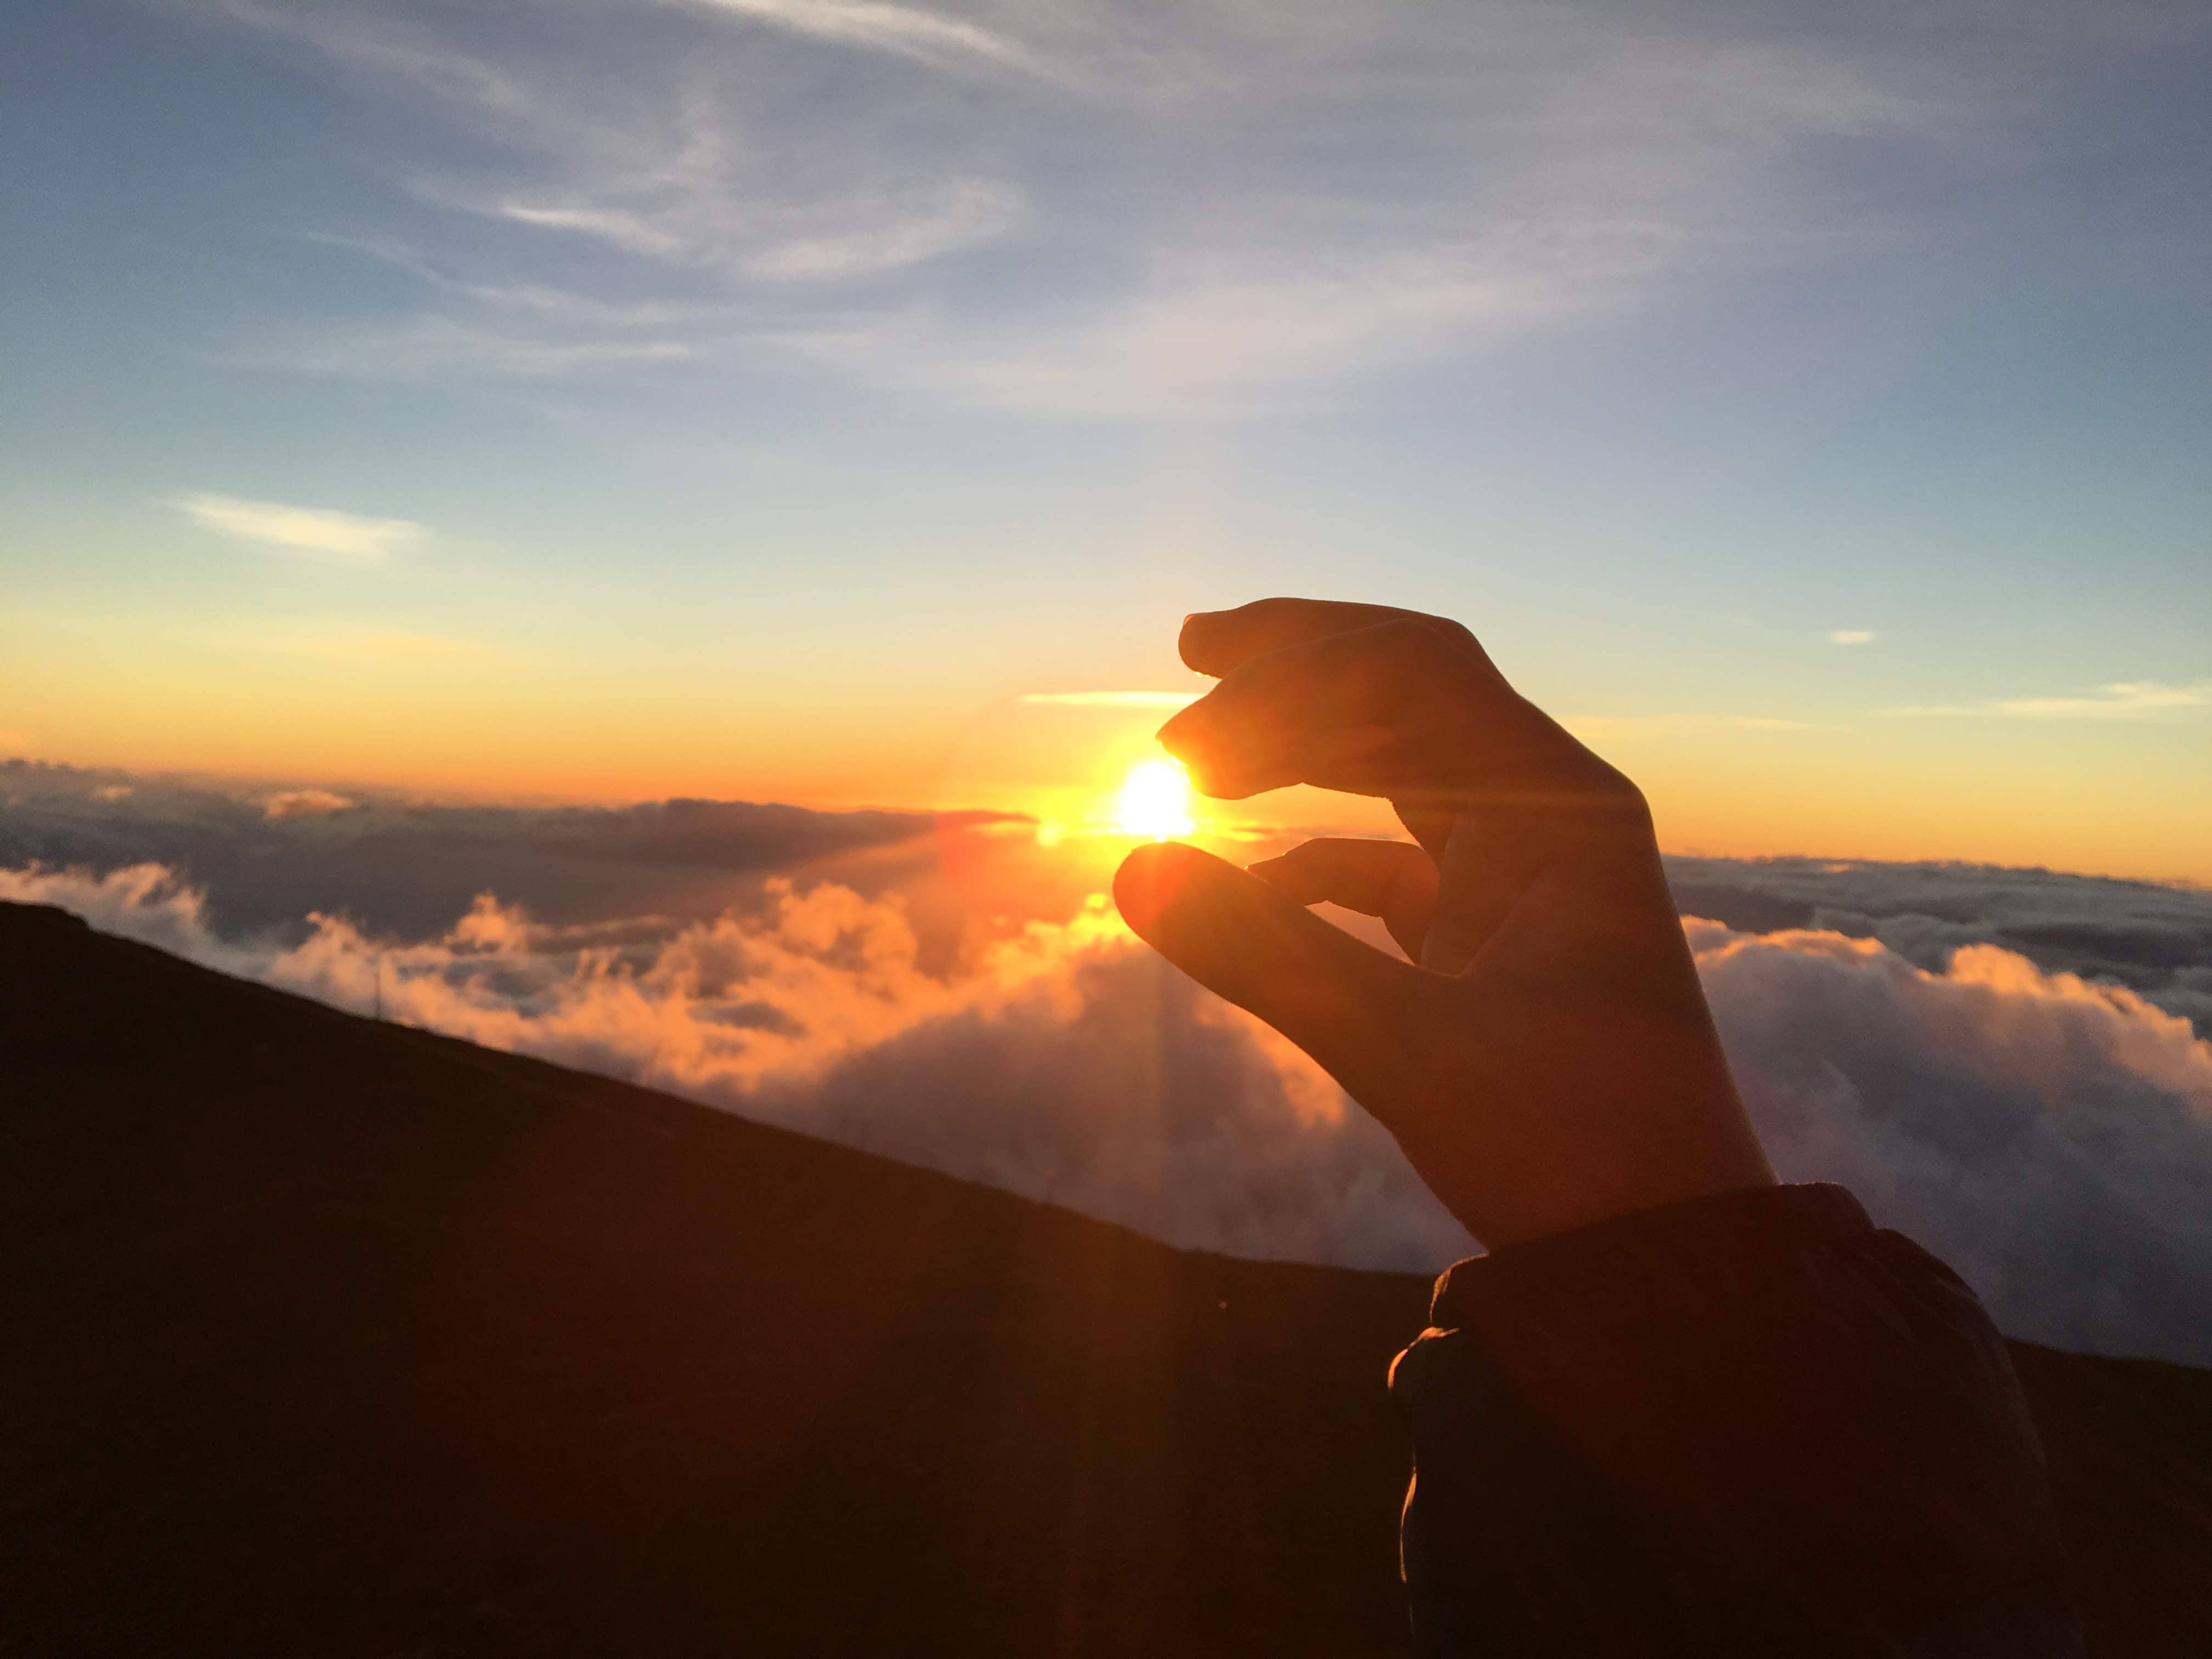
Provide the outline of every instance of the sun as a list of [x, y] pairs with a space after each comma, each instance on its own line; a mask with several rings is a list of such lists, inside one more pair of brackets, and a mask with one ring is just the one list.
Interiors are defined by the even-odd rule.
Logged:
[[1171, 761], [1149, 759], [1132, 768], [1119, 793], [1116, 821], [1121, 830], [1128, 835], [1159, 840], [1189, 835], [1194, 827], [1189, 811], [1189, 784], [1182, 768]]

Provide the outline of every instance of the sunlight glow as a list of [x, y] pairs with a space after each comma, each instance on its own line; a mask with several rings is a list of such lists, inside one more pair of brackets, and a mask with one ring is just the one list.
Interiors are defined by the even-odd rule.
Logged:
[[1149, 760], [1134, 766], [1128, 775], [1119, 794], [1117, 820], [1120, 829], [1127, 834], [1161, 840], [1192, 834], [1194, 824], [1189, 813], [1189, 785], [1182, 767], [1170, 761]]

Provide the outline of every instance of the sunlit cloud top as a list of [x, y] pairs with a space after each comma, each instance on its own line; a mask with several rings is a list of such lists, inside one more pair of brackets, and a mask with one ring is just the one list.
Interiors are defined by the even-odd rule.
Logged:
[[264, 817], [270, 820], [321, 816], [348, 810], [356, 804], [349, 798], [325, 789], [309, 788], [279, 792], [269, 796], [264, 803]]

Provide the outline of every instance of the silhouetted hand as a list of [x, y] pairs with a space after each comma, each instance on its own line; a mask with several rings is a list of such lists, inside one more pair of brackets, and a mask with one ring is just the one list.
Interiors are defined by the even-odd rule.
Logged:
[[[1382, 607], [1285, 599], [1188, 617], [1180, 637], [1183, 660], [1222, 682], [1163, 727], [1159, 738], [1206, 794], [1236, 799], [1296, 782], [1389, 799], [1418, 843], [1320, 838], [1245, 872], [1181, 842], [1138, 848], [1116, 874], [1115, 897], [1130, 926], [1194, 978], [1268, 1022], [1309, 1053], [1395, 1134], [1416, 1170], [1472, 1234], [1495, 1247], [1653, 1206], [1774, 1181], [1731, 1080], [1665, 881], [1646, 803], [1634, 787], [1511, 690], [1467, 629], [1449, 621]], [[1390, 957], [1306, 910], [1324, 899], [1382, 919], [1412, 962]]]

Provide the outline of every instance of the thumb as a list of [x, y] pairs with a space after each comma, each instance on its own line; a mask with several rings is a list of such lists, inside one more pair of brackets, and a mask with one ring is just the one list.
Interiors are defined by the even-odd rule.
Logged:
[[1133, 930], [1198, 982], [1261, 1018], [1313, 1057], [1370, 1111], [1386, 1114], [1395, 1079], [1402, 1075], [1416, 1012], [1425, 1004], [1429, 975], [1368, 945], [1315, 915], [1272, 884], [1187, 843], [1165, 842], [1139, 848], [1123, 861], [1114, 881], [1116, 904]]

